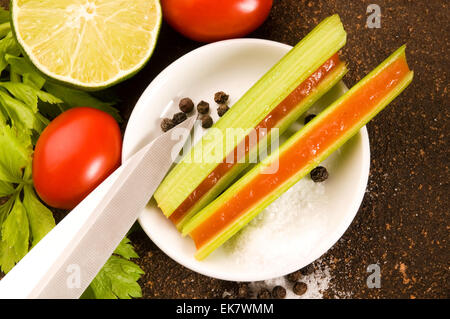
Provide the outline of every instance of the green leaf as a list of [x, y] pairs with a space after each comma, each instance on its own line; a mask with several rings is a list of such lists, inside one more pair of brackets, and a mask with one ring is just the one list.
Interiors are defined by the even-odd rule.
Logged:
[[38, 110], [37, 105], [38, 97], [37, 99], [36, 89], [27, 85], [22, 83], [10, 82], [0, 82], [0, 86], [3, 87], [12, 95], [17, 99], [22, 101], [26, 105], [32, 109], [35, 114]]
[[38, 98], [42, 101], [46, 103], [54, 104], [63, 103], [62, 100], [44, 91], [39, 90], [32, 86], [23, 83], [11, 82], [0, 82], [0, 86], [4, 88], [17, 99], [21, 100], [24, 104], [30, 107], [36, 114], [38, 111]]
[[107, 262], [92, 282], [88, 290], [83, 294], [82, 298], [113, 299], [119, 298], [122, 299], [129, 299], [133, 297], [137, 298], [142, 296], [141, 288], [137, 282], [140, 277], [144, 273], [140, 267], [134, 263], [118, 256], [113, 255]]
[[28, 106], [22, 102], [10, 96], [6, 91], [0, 90], [0, 104], [9, 116], [11, 120], [12, 125], [17, 127], [18, 129], [25, 130], [29, 129], [30, 130], [35, 127], [35, 117], [32, 108]]
[[139, 257], [137, 253], [135, 251], [133, 247], [130, 243], [130, 240], [126, 237], [125, 237], [116, 249], [114, 253], [128, 260], [131, 258], [137, 258]]
[[11, 32], [9, 32], [4, 38], [0, 40], [0, 73], [4, 70], [9, 63], [7, 60], [7, 56], [14, 57], [20, 55], [21, 52], [19, 47]]
[[12, 183], [21, 183], [23, 180], [23, 171], [31, 162], [32, 149], [30, 137], [22, 132], [20, 132], [6, 125], [7, 126], [0, 127], [0, 180]]
[[105, 276], [103, 272], [103, 267], [99, 273], [84, 292], [80, 298], [81, 299], [117, 299], [117, 298], [112, 291], [112, 288], [109, 279]]
[[2, 127], [6, 125], [7, 117], [6, 111], [1, 108], [0, 106], [0, 127]]
[[23, 83], [34, 87], [37, 89], [41, 89], [43, 86], [45, 82], [45, 79], [38, 74], [34, 72], [32, 73], [24, 73], [22, 77]]
[[0, 6], [0, 23], [8, 22], [9, 24], [9, 20], [10, 16], [9, 11]]
[[[14, 193], [15, 190], [12, 184], [11, 183], [0, 180], [0, 198], [8, 196]], [[0, 225], [1, 223], [1, 218], [0, 220]]]
[[33, 189], [31, 186], [27, 185], [24, 189], [24, 193], [23, 204], [26, 210], [30, 226], [32, 236], [32, 246], [36, 245], [55, 225], [55, 221], [52, 213], [46, 206], [42, 204], [38, 198], [37, 198]]
[[4, 222], [1, 228], [0, 255], [0, 265], [3, 272], [5, 273], [9, 272], [18, 261], [28, 252], [29, 246], [29, 225], [27, 215], [24, 207], [18, 196], [16, 197], [14, 205], [10, 213]]
[[57, 104], [64, 103], [64, 101], [59, 98], [56, 97], [51, 94], [41, 90], [36, 90], [37, 97], [42, 101], [48, 103], [53, 104]]
[[[10, 197], [4, 204], [0, 205], [0, 226], [1, 226], [8, 215], [11, 209], [14, 202], [14, 198], [12, 197]], [[0, 239], [1, 241], [1, 236]], [[1, 235], [1, 231], [0, 233]]]
[[[11, 30], [11, 27], [9, 21], [5, 22], [0, 22], [0, 38], [3, 38], [9, 34]], [[1, 16], [0, 19], [1, 21]]]
[[105, 102], [98, 99], [86, 92], [66, 87], [50, 82], [46, 82], [44, 86], [47, 92], [61, 99], [66, 103], [68, 108], [87, 106], [101, 110], [109, 114], [114, 117], [116, 121], [121, 122], [122, 120], [117, 109], [111, 106], [115, 104], [112, 102]]
[[116, 254], [109, 258], [105, 265], [94, 279], [91, 284], [82, 295], [82, 299], [118, 299], [128, 299], [132, 297], [141, 297], [142, 295], [141, 288], [137, 282], [144, 272], [140, 267], [128, 259], [138, 257], [131, 244], [129, 239], [125, 237], [114, 252]]
[[13, 55], [9, 54], [5, 54], [4, 56], [7, 63], [11, 65], [15, 70], [15, 72], [21, 75], [23, 75], [29, 73], [33, 73], [37, 72], [35, 70], [28, 60], [24, 57], [20, 57]]
[[[41, 114], [39, 113], [37, 113], [35, 114], [36, 118], [34, 128], [37, 132], [37, 133], [41, 134], [44, 129], [50, 122], [48, 119]], [[32, 143], [35, 144], [35, 143], [36, 142]]]
[[66, 110], [66, 107], [64, 107], [64, 104], [52, 104], [45, 102], [39, 101], [38, 104], [39, 113], [43, 115], [45, 118], [49, 119], [53, 119], [59, 115]]
[[27, 58], [23, 57], [19, 57], [9, 54], [5, 54], [4, 56], [7, 63], [10, 64], [12, 70], [16, 73], [22, 75], [23, 79], [23, 83], [34, 87], [38, 89], [42, 88], [45, 82], [44, 78], [38, 74], [32, 65]]

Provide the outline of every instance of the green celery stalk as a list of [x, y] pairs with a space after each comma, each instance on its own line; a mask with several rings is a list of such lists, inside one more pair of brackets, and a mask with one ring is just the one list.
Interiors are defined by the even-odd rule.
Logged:
[[[341, 62], [333, 71], [328, 74], [318, 86], [285, 117], [274, 127], [279, 129], [279, 134], [281, 135], [308, 109], [318, 100], [341, 80], [348, 70], [344, 63]], [[185, 217], [176, 224], [177, 228], [180, 229], [199, 211], [214, 199], [235, 180], [238, 175], [248, 167], [250, 164], [247, 160], [243, 163], [238, 163], [230, 169], [230, 171], [226, 174], [186, 213]], [[252, 157], [253, 153], [257, 152], [257, 147], [254, 147], [247, 156], [247, 159]], [[266, 145], [270, 145], [271, 135], [271, 130], [266, 137], [267, 141]], [[264, 143], [262, 138], [259, 144]]]
[[[261, 120], [269, 113], [301, 83], [305, 80], [329, 58], [346, 44], [346, 33], [338, 15], [333, 15], [322, 22], [275, 65], [212, 127], [217, 130], [210, 130], [191, 150], [171, 171], [160, 185], [154, 195], [158, 205], [166, 216], [170, 216], [173, 212], [214, 169], [218, 165], [217, 161], [211, 160], [217, 157], [214, 153], [218, 145], [223, 145], [223, 158], [230, 153]], [[225, 131], [230, 128], [241, 129], [241, 133], [237, 135], [236, 144], [226, 143]], [[192, 161], [196, 154], [202, 154], [203, 161]], [[222, 134], [222, 141], [215, 138], [218, 129]], [[208, 203], [202, 202], [200, 207]], [[231, 180], [236, 176], [227, 177]], [[209, 195], [208, 201], [213, 198]]]
[[[213, 251], [220, 246], [247, 224], [271, 203], [296, 183], [347, 141], [406, 88], [411, 82], [413, 78], [413, 73], [411, 70], [369, 113], [361, 117], [358, 122], [349, 129], [341, 136], [324, 152], [320, 152], [314, 160], [306, 165], [293, 176], [276, 188], [267, 196], [260, 200], [256, 205], [245, 212], [243, 212], [239, 218], [227, 227], [219, 234], [197, 251], [196, 258], [200, 260], [205, 258]], [[256, 166], [214, 201], [192, 218], [183, 228], [182, 232], [184, 236], [189, 234], [216, 212], [221, 206], [238, 193], [241, 188], [245, 186], [264, 170], [264, 167], [268, 167], [293, 145], [304, 136], [315, 129], [328, 115], [338, 109], [343, 102], [352, 97], [355, 92], [369, 83], [370, 81], [387, 67], [398, 59], [404, 58], [406, 61], [405, 52], [405, 46], [404, 45], [345, 94], [332, 104], [304, 127], [304, 128], [295, 134], [289, 139], [276, 151]]]

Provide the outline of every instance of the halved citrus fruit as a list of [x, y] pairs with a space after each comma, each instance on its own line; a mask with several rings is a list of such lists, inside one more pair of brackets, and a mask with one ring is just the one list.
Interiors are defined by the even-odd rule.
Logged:
[[159, 0], [13, 0], [11, 4], [12, 26], [16, 37], [24, 52], [39, 71], [51, 78], [78, 87], [94, 90], [103, 88], [117, 83], [131, 76], [144, 66], [150, 57], [156, 44], [162, 17]]

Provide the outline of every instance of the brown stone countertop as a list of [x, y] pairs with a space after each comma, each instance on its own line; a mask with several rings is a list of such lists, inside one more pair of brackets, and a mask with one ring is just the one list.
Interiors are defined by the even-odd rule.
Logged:
[[[371, 147], [371, 167], [368, 187], [363, 203], [355, 219], [343, 237], [319, 260], [312, 264], [314, 268], [329, 267], [332, 279], [323, 297], [382, 298], [450, 298], [449, 282], [450, 252], [448, 245], [449, 235], [449, 158], [448, 145], [450, 109], [448, 92], [449, 88], [450, 17], [449, 2], [440, 0], [416, 1], [410, 0], [370, 1], [334, 0], [275, 0], [270, 17], [251, 37], [263, 38], [294, 45], [324, 18], [335, 13], [340, 15], [348, 34], [348, 42], [343, 51], [343, 57], [350, 69], [344, 80], [349, 87], [354, 84], [400, 46], [406, 42], [409, 66], [415, 71], [415, 78], [410, 87], [368, 125]], [[159, 250], [140, 229], [130, 236], [141, 258], [136, 261], [146, 272], [140, 282], [145, 298], [222, 298], [225, 291], [237, 294], [239, 284], [212, 279], [193, 272], [176, 263]], [[173, 61], [202, 44], [188, 40], [163, 23], [158, 44], [149, 64], [132, 79], [118, 85], [115, 89], [122, 101], [121, 109], [124, 117], [128, 117], [139, 96], [155, 76]], [[366, 28], [367, 5], [377, 3], [382, 10], [381, 29]], [[367, 266], [376, 263], [381, 266], [381, 288], [369, 289], [366, 284]]]

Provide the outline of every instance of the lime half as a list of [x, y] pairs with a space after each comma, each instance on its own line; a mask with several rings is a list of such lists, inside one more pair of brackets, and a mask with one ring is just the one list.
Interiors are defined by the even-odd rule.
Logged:
[[159, 0], [12, 0], [11, 5], [13, 30], [18, 41], [25, 53], [37, 69], [49, 77], [77, 87], [94, 90], [103, 88], [117, 83], [131, 76], [144, 66], [150, 57], [156, 44], [162, 17]]

